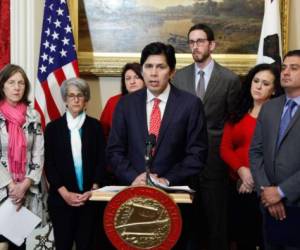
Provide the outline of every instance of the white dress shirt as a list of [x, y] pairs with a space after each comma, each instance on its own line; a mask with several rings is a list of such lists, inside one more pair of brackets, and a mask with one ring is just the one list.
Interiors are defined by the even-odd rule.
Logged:
[[204, 73], [205, 90], [206, 91], [211, 75], [214, 67], [214, 60], [211, 60], [208, 65], [206, 65], [203, 69], [199, 68], [197, 64], [195, 62], [195, 89], [197, 92], [197, 85], [199, 82], [200, 76], [199, 71], [203, 71]]
[[170, 84], [168, 84], [165, 90], [158, 96], [157, 97], [155, 96], [147, 89], [147, 99], [146, 104], [147, 122], [148, 130], [149, 132], [150, 124], [150, 118], [154, 103], [154, 99], [156, 98], [160, 99], [159, 108], [160, 108], [161, 116], [161, 121], [163, 118], [164, 113], [166, 106], [166, 105], [170, 92]]

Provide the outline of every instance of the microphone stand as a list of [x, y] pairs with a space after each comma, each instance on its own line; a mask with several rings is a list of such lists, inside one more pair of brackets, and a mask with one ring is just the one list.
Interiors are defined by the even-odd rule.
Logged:
[[153, 184], [150, 177], [150, 170], [152, 163], [152, 156], [150, 157], [145, 157], [145, 161], [146, 165], [145, 164], [146, 172], [146, 185], [151, 186], [153, 186]]
[[147, 140], [146, 145], [145, 163], [146, 177], [146, 185], [150, 186], [154, 186], [154, 184], [151, 180], [150, 174], [150, 170], [152, 165], [153, 155], [153, 151], [154, 147], [156, 144], [156, 137], [154, 134], [150, 134]]

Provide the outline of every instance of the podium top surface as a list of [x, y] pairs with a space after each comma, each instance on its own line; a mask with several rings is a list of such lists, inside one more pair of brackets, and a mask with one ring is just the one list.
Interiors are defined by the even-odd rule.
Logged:
[[[92, 191], [92, 195], [90, 199], [92, 201], [109, 201], [120, 191], [126, 188], [128, 186], [107, 186], [107, 187]], [[192, 196], [191, 194], [182, 192], [183, 193], [168, 193], [169, 196], [177, 203], [192, 203]]]

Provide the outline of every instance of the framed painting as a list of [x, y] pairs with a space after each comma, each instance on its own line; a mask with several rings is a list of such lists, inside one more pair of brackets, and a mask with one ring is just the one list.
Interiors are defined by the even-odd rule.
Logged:
[[[191, 26], [199, 22], [207, 23], [214, 30], [217, 47], [213, 56], [218, 62], [239, 74], [244, 74], [249, 68], [255, 64], [264, 10], [264, 0], [254, 0], [248, 1], [232, 0], [111, 0], [69, 0], [69, 4], [76, 45], [78, 49], [79, 68], [81, 74], [91, 74], [99, 76], [119, 76], [124, 64], [128, 62], [139, 62], [140, 52], [145, 45], [151, 42], [160, 41], [173, 45], [176, 51], [177, 69], [192, 63], [192, 59], [187, 42], [186, 33]], [[283, 45], [283, 51], [287, 52], [289, 0], [281, 0], [281, 17]]]

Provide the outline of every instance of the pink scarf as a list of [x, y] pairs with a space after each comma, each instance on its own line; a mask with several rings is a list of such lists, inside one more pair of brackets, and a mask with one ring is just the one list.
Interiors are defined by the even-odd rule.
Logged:
[[12, 106], [5, 101], [0, 103], [0, 111], [3, 115], [7, 121], [6, 126], [7, 124], [8, 138], [8, 160], [9, 170], [11, 174], [14, 181], [16, 182], [20, 182], [24, 179], [26, 171], [25, 169], [26, 159], [26, 139], [22, 127], [25, 122], [25, 118], [27, 107], [25, 104], [21, 103], [16, 105], [17, 106]]

